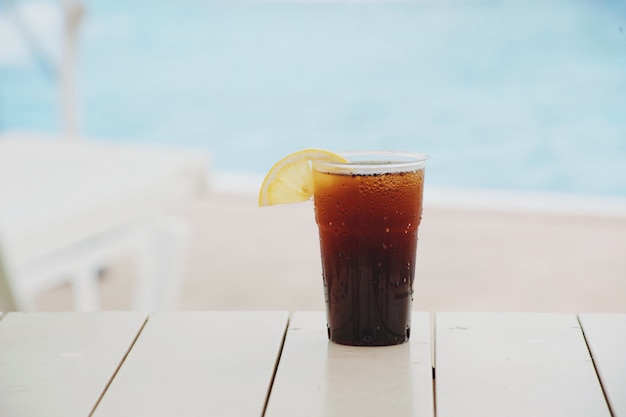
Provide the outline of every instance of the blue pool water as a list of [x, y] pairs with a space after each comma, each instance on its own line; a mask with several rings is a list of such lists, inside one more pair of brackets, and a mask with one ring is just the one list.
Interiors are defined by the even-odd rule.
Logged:
[[[125, 2], [86, 0], [87, 17], [81, 30], [79, 81], [83, 134], [114, 141], [174, 144], [208, 150], [214, 156], [213, 169], [261, 174], [286, 153], [306, 147], [322, 147], [332, 149], [384, 148], [422, 151], [430, 154], [428, 181], [432, 185], [575, 193], [591, 195], [626, 197], [626, 1], [472, 1], [356, 2], [148, 0]], [[34, 59], [0, 60], [0, 130], [30, 129], [55, 132], [60, 131], [57, 82]]]

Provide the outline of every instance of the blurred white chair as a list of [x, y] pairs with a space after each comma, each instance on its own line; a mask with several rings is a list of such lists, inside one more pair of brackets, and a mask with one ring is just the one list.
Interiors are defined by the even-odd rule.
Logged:
[[16, 136], [0, 139], [0, 265], [4, 263], [5, 289], [5, 303], [19, 310], [34, 310], [37, 295], [65, 282], [72, 285], [75, 308], [81, 310], [99, 309], [98, 275], [103, 268], [125, 257], [131, 257], [135, 266], [133, 309], [150, 311], [174, 308], [182, 285], [190, 232], [184, 212], [206, 187], [208, 157], [202, 153], [140, 146], [128, 146], [86, 142], [67, 142]]
[[22, 311], [32, 311], [37, 309], [35, 297], [62, 284], [70, 284], [72, 292], [74, 309], [82, 311], [100, 310], [99, 275], [103, 269], [124, 259], [131, 258], [134, 266], [133, 275], [135, 281], [134, 286], [132, 309], [146, 311], [174, 309], [181, 289], [189, 237], [189, 227], [182, 219], [174, 217], [162, 217], [135, 223], [97, 234], [87, 239], [60, 249], [16, 268], [9, 262], [5, 261], [4, 271], [13, 308]]

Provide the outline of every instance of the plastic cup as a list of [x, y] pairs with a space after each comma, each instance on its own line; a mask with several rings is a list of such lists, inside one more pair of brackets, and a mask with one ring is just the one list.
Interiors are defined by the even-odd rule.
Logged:
[[389, 151], [359, 151], [342, 153], [349, 163], [340, 163], [317, 161], [313, 162], [315, 216], [319, 231], [329, 340], [341, 344], [363, 346], [379, 346], [399, 344], [409, 340], [418, 229], [421, 220], [426, 154]]

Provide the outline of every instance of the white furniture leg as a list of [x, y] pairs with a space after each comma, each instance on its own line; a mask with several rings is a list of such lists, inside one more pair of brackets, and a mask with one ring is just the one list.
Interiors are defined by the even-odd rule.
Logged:
[[175, 308], [180, 294], [187, 261], [188, 245], [190, 234], [190, 228], [184, 219], [172, 216], [164, 216], [153, 219], [144, 232], [143, 239], [138, 240], [138, 244], [142, 245], [137, 251], [136, 262], [137, 275], [134, 295], [133, 308], [140, 311], [171, 310]]
[[72, 285], [74, 305], [76, 310], [81, 311], [94, 311], [100, 309], [99, 290], [99, 268], [97, 264], [86, 264], [74, 272], [74, 277], [71, 281]]

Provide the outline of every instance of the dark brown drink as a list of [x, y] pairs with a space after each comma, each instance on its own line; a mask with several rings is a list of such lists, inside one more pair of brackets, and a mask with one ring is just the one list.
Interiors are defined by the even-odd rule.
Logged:
[[418, 226], [421, 220], [425, 156], [420, 163], [384, 164], [377, 168], [379, 161], [365, 163], [369, 167], [363, 172], [356, 165], [348, 170], [327, 169], [321, 164], [316, 164], [314, 171], [314, 196], [316, 219], [319, 228], [329, 337], [334, 342], [350, 345], [389, 345], [403, 343], [409, 338]]

